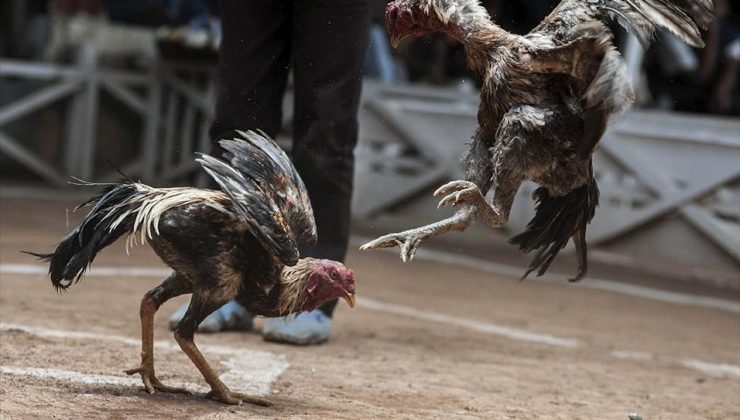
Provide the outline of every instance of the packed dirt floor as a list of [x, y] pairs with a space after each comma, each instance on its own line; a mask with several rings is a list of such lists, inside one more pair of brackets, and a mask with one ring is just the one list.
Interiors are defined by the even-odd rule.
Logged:
[[[358, 306], [351, 310], [341, 302], [336, 314], [332, 339], [323, 346], [295, 347], [264, 342], [258, 332], [263, 321], [257, 320], [257, 331], [195, 336], [205, 355], [221, 373], [251, 355], [281, 372], [266, 392], [274, 407], [228, 406], [193, 395], [146, 393], [121, 371], [139, 365], [139, 301], [144, 292], [158, 283], [157, 273], [166, 268], [146, 246], [139, 246], [127, 255], [121, 242], [99, 254], [93, 267], [100, 267], [64, 294], [57, 294], [37, 267], [45, 267], [18, 250], [49, 250], [66, 231], [65, 209], [73, 207], [73, 201], [3, 198], [0, 203], [0, 266], [0, 418], [153, 418], [268, 418], [343, 419], [435, 418], [534, 419], [628, 419], [629, 413], [638, 413], [644, 419], [740, 419], [740, 319], [737, 312], [674, 304], [561, 283], [525, 281], [425, 259], [402, 265], [395, 252], [351, 253], [347, 264], [357, 272]], [[162, 382], [184, 384], [199, 392], [206, 390], [201, 375], [175, 345], [167, 324], [169, 314], [188, 298], [180, 297], [163, 306], [155, 320], [156, 368]], [[119, 275], [111, 268], [146, 269]], [[251, 377], [242, 369], [242, 382]], [[70, 226], [79, 219], [70, 214]]]

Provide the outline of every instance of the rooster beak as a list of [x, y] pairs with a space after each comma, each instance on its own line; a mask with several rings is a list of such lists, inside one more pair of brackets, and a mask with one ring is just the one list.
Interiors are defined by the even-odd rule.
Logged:
[[350, 307], [351, 308], [353, 308], [355, 305], [356, 300], [355, 295], [354, 293], [345, 292], [345, 294], [343, 297]]
[[408, 35], [400, 34], [393, 34], [391, 37], [391, 44], [394, 49], [398, 47], [399, 45]]

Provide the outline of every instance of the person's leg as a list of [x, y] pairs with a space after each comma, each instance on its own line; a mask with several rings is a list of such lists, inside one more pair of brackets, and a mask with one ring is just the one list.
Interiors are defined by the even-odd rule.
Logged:
[[222, 21], [222, 38], [219, 60], [219, 92], [215, 118], [210, 130], [211, 141], [215, 142], [235, 129], [244, 130], [260, 129], [272, 137], [276, 136], [280, 128], [282, 116], [282, 99], [284, 94], [290, 62], [291, 26], [291, 3], [286, 1], [270, 0], [221, 0], [218, 5]]
[[[230, 135], [235, 130], [263, 130], [273, 138], [280, 129], [282, 117], [282, 103], [290, 61], [291, 21], [292, 6], [289, 2], [274, 0], [220, 0], [219, 13], [222, 19], [222, 39], [219, 60], [219, 91], [216, 108], [216, 117], [208, 132], [212, 142], [211, 154], [220, 155], [218, 140]], [[206, 317], [199, 325], [199, 331], [214, 332], [225, 330], [248, 330], [252, 328], [252, 316], [238, 302], [229, 302]], [[170, 317], [170, 327], [174, 330], [186, 312], [188, 305], [184, 304]]]
[[[300, 0], [295, 2], [293, 16], [293, 62], [295, 86], [295, 104], [292, 159], [306, 186], [312, 202], [317, 225], [319, 241], [316, 245], [302, 248], [301, 255], [344, 261], [350, 230], [350, 209], [354, 169], [354, 150], [358, 134], [357, 116], [362, 82], [362, 74], [368, 38], [369, 18], [367, 1]], [[323, 305], [318, 311], [300, 315], [293, 320], [272, 319], [266, 325], [262, 335], [268, 340], [304, 344], [320, 343], [328, 339], [336, 300]]]
[[295, 3], [293, 32], [295, 95], [294, 142], [292, 158], [307, 187], [313, 205], [318, 231], [319, 241], [316, 245], [302, 249], [302, 255], [311, 256], [343, 261], [346, 253], [350, 227], [350, 214], [354, 169], [354, 151], [358, 134], [358, 112], [369, 27], [368, 0], [302, 0]]

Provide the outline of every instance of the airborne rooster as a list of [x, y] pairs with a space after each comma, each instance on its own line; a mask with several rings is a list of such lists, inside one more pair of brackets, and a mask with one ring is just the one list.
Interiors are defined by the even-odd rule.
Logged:
[[[593, 217], [598, 201], [598, 191], [592, 165], [592, 154], [605, 129], [610, 116], [626, 109], [631, 104], [632, 94], [621, 57], [612, 44], [612, 34], [606, 24], [615, 19], [634, 33], [647, 45], [657, 28], [665, 28], [696, 48], [703, 45], [698, 27], [706, 27], [712, 17], [712, 0], [565, 0], [529, 34], [520, 36], [509, 33], [492, 23], [485, 9], [475, 0], [395, 0], [387, 5], [386, 18], [394, 46], [405, 37], [438, 31], [446, 33], [464, 45], [469, 67], [482, 77], [483, 83], [478, 117], [479, 127], [473, 136], [465, 162], [466, 180], [454, 181], [440, 187], [434, 195], [447, 194], [438, 205], [465, 205], [451, 217], [429, 225], [381, 237], [364, 245], [361, 249], [400, 247], [403, 261], [411, 259], [422, 241], [447, 232], [465, 230], [479, 215], [490, 228], [499, 228], [507, 222], [515, 194], [524, 180], [532, 180], [541, 186], [533, 193], [537, 203], [536, 214], [525, 231], [510, 241], [525, 252], [538, 251], [524, 276], [535, 270], [542, 276], [558, 253], [572, 236], [578, 255], [578, 273], [572, 281], [581, 279], [587, 272], [586, 227]], [[492, 204], [486, 202], [485, 193], [493, 188]]]
[[205, 155], [197, 159], [204, 169], [220, 186], [222, 191], [187, 188], [154, 188], [131, 181], [108, 185], [100, 194], [83, 205], [93, 207], [78, 227], [64, 238], [52, 254], [32, 254], [50, 262], [50, 279], [57, 289], [63, 290], [78, 281], [99, 251], [125, 234], [131, 242], [147, 240], [159, 257], [175, 271], [166, 280], [145, 294], [141, 302], [142, 360], [140, 367], [126, 371], [130, 374], [140, 373], [147, 391], [186, 392], [162, 384], [155, 375], [153, 363], [153, 316], [161, 304], [178, 295], [193, 293], [187, 312], [175, 331], [175, 339], [211, 386], [208, 397], [229, 404], [249, 403], [270, 406], [268, 400], [231, 392], [209, 365], [194, 343], [193, 338], [198, 325], [205, 317], [232, 299], [236, 299], [253, 314], [274, 317], [315, 309], [327, 301], [341, 296], [353, 307], [355, 291], [353, 272], [339, 262], [309, 258], [299, 259], [297, 241], [316, 241], [316, 230], [312, 208], [303, 182], [283, 151], [271, 140], [262, 134], [239, 132], [239, 138], [219, 142], [225, 150], [224, 161]]

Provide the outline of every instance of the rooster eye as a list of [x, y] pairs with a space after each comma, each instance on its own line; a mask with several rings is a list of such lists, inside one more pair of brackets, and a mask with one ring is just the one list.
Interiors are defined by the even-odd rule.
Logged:
[[334, 280], [336, 280], [338, 279], [338, 275], [336, 271], [331, 271], [330, 274], [330, 278]]

